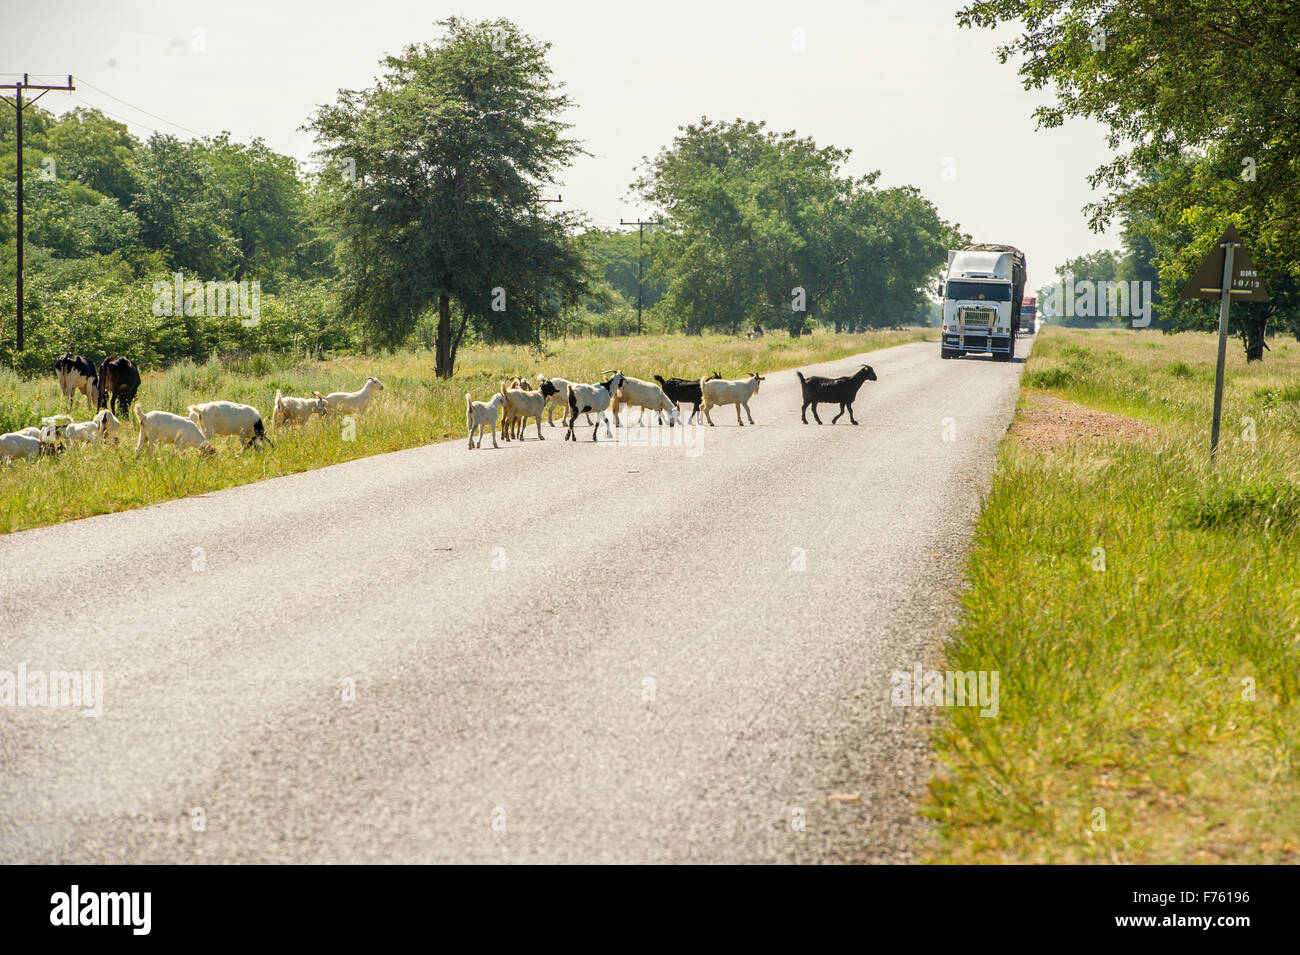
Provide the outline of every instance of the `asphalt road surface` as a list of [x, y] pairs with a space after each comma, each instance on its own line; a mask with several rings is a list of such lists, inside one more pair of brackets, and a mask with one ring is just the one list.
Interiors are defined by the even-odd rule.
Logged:
[[1014, 407], [1021, 363], [939, 360], [937, 343], [905, 345], [818, 367], [842, 375], [869, 360], [880, 378], [863, 386], [855, 411], [861, 424], [801, 425], [794, 372], [771, 373], [751, 405], [757, 426], [739, 428], [729, 407], [701, 431], [625, 428], [615, 441], [563, 443], [559, 426], [497, 450], [467, 451], [463, 440], [394, 453], [208, 495], [0, 538], [0, 673], [101, 672], [102, 716], [72, 706], [0, 705], [0, 862], [905, 862], [918, 858], [926, 832], [915, 811], [931, 767], [925, 738], [934, 710], [890, 706], [891, 672], [940, 664], [939, 650], [953, 624], [964, 549]]

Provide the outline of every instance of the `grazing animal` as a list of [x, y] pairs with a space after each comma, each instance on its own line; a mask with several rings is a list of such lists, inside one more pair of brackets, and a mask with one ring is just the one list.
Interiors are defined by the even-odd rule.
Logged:
[[135, 399], [141, 380], [138, 370], [133, 362], [124, 357], [110, 356], [100, 365], [99, 380], [98, 407], [108, 409], [125, 417]]
[[801, 411], [801, 417], [804, 424], [808, 424], [806, 414], [810, 405], [817, 424], [822, 424], [817, 412], [817, 404], [822, 403], [838, 404], [841, 408], [832, 420], [833, 425], [847, 410], [852, 425], [859, 425], [854, 417], [852, 406], [857, 394], [864, 382], [878, 380], [875, 371], [864, 363], [854, 375], [835, 378], [816, 376], [807, 377], [801, 372], [796, 372], [801, 384], [803, 405]]
[[153, 411], [142, 415], [138, 403], [133, 411], [139, 425], [139, 439], [135, 454], [137, 458], [145, 447], [157, 444], [170, 444], [174, 446], [174, 454], [188, 448], [197, 448], [202, 455], [214, 455], [215, 451], [197, 424], [189, 418], [163, 411]]
[[259, 410], [253, 406], [225, 401], [216, 401], [188, 406], [189, 419], [199, 426], [206, 439], [210, 441], [215, 436], [234, 436], [239, 438], [245, 448], [264, 442], [270, 445]]
[[[655, 379], [669, 399], [676, 405], [689, 402], [694, 406], [692, 413], [687, 419], [688, 423], [698, 415], [702, 398], [699, 379], [665, 378], [655, 374]], [[708, 380], [715, 380], [720, 379], [720, 375], [715, 371]]]
[[469, 393], [465, 395], [467, 411], [467, 429], [469, 433], [469, 450], [475, 449], [474, 437], [476, 429], [478, 432], [478, 448], [481, 448], [483, 429], [487, 428], [492, 435], [493, 447], [497, 448], [496, 432], [497, 414], [506, 399], [504, 392], [498, 392], [485, 402], [473, 401]]
[[103, 439], [111, 438], [116, 442], [116, 435], [122, 425], [120, 421], [109, 409], [103, 409], [89, 422], [69, 424], [63, 430], [64, 437], [70, 446], [78, 442], [91, 444]]
[[606, 425], [607, 437], [614, 437], [609, 425], [608, 411], [614, 395], [626, 379], [618, 370], [606, 373], [612, 376], [604, 382], [594, 385], [570, 383], [568, 390], [568, 429], [564, 439], [577, 441], [574, 429], [577, 414], [590, 412], [596, 415], [592, 439], [596, 441], [600, 423], [603, 417]]
[[323, 417], [328, 414], [328, 405], [325, 397], [318, 392], [313, 392], [313, 397], [307, 398], [284, 396], [281, 390], [277, 389], [274, 401], [272, 426], [278, 429], [290, 424], [305, 422], [315, 413]]
[[8, 463], [17, 458], [32, 460], [36, 459], [42, 452], [42, 440], [38, 437], [33, 437], [27, 434], [15, 432], [0, 435], [0, 461]]
[[702, 410], [705, 418], [710, 426], [714, 425], [709, 412], [711, 408], [730, 404], [735, 404], [738, 424], [742, 428], [745, 424], [741, 419], [741, 411], [742, 405], [749, 418], [750, 425], [755, 424], [748, 404], [749, 400], [758, 392], [760, 384], [765, 379], [755, 372], [746, 380], [699, 379], [702, 395]]
[[613, 396], [611, 410], [616, 426], [621, 426], [618, 416], [621, 406], [638, 407], [640, 411], [637, 423], [641, 424], [646, 409], [656, 412], [658, 422], [661, 426], [666, 412], [670, 428], [677, 423], [679, 415], [676, 407], [659, 385], [639, 379], [625, 377], [621, 386]]
[[68, 351], [56, 361], [54, 367], [60, 390], [63, 396], [71, 401], [77, 392], [81, 392], [86, 398], [92, 414], [99, 406], [99, 376], [93, 363], [81, 355], [74, 355]]
[[37, 426], [31, 426], [12, 433], [31, 437], [39, 439], [42, 437], [42, 428]]
[[355, 392], [334, 392], [324, 396], [329, 412], [355, 414], [364, 412], [372, 401], [375, 392], [383, 390], [385, 386], [377, 378], [369, 376], [361, 389]]
[[[553, 412], [557, 407], [562, 411], [562, 425], [568, 426], [568, 406], [567, 402], [568, 388], [572, 382], [562, 378], [548, 378], [544, 375], [539, 377], [540, 384], [539, 388], [547, 398], [547, 407], [546, 412], [548, 423], [553, 428]], [[586, 415], [586, 422], [588, 426], [592, 424], [590, 415]]]
[[547, 403], [547, 396], [540, 390], [531, 390], [526, 380], [515, 379], [508, 387], [505, 382], [501, 382], [501, 393], [505, 396], [502, 424], [502, 435], [505, 440], [510, 440], [517, 435], [521, 441], [528, 417], [536, 420], [538, 440], [544, 440], [540, 427], [541, 418]]

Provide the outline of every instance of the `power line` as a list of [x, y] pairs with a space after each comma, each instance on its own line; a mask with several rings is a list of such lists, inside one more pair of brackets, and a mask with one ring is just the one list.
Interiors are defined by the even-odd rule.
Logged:
[[86, 86], [122, 104], [169, 125], [185, 131], [195, 136], [202, 137], [203, 134], [184, 125], [170, 120], [150, 111], [137, 106], [93, 84], [83, 77], [81, 82]]
[[623, 226], [634, 225], [638, 226], [639, 234], [638, 275], [638, 291], [637, 312], [638, 318], [637, 331], [638, 335], [642, 334], [642, 313], [643, 291], [642, 285], [643, 273], [643, 245], [644, 229], [646, 225], [655, 226], [663, 224], [660, 220], [644, 220], [626, 221], [620, 218], [619, 225]]

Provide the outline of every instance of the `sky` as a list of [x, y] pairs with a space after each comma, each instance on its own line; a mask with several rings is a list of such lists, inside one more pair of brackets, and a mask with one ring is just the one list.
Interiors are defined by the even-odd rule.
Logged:
[[658, 2], [632, 4], [523, 0], [402, 3], [385, 0], [291, 0], [254, 4], [105, 0], [82, 2], [0, 0], [0, 73], [29, 72], [33, 82], [59, 83], [71, 72], [77, 92], [47, 94], [41, 104], [59, 113], [81, 104], [99, 107], [145, 138], [155, 130], [185, 137], [229, 131], [238, 140], [262, 137], [272, 149], [309, 161], [314, 142], [299, 126], [340, 90], [370, 87], [382, 56], [442, 34], [435, 22], [451, 14], [473, 19], [509, 18], [534, 37], [549, 43], [552, 74], [576, 103], [567, 119], [590, 154], [576, 161], [555, 193], [601, 228], [650, 212], [627, 193], [639, 162], [670, 143], [678, 127], [702, 118], [757, 120], [853, 151], [846, 172], [881, 171], [881, 186], [913, 185], [976, 241], [1013, 244], [1027, 253], [1031, 286], [1046, 284], [1065, 258], [1118, 245], [1118, 237], [1090, 232], [1082, 209], [1096, 198], [1085, 177], [1110, 158], [1102, 126], [1074, 119], [1061, 128], [1037, 130], [1031, 113], [1050, 93], [1024, 91], [1014, 63], [1000, 64], [993, 51], [1002, 34], [959, 29], [954, 15], [963, 0], [857, 0], [853, 2]]

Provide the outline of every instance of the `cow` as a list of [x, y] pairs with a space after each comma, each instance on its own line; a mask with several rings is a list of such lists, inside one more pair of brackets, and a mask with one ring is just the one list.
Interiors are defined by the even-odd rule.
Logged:
[[100, 405], [99, 386], [99, 377], [93, 363], [83, 356], [67, 352], [55, 362], [54, 369], [62, 395], [71, 401], [77, 392], [85, 394], [92, 415]]
[[126, 358], [118, 356], [112, 356], [105, 359], [101, 366], [99, 376], [99, 408], [107, 407], [116, 414], [123, 418], [127, 417], [130, 406], [134, 400], [141, 381], [139, 373], [133, 362]]

